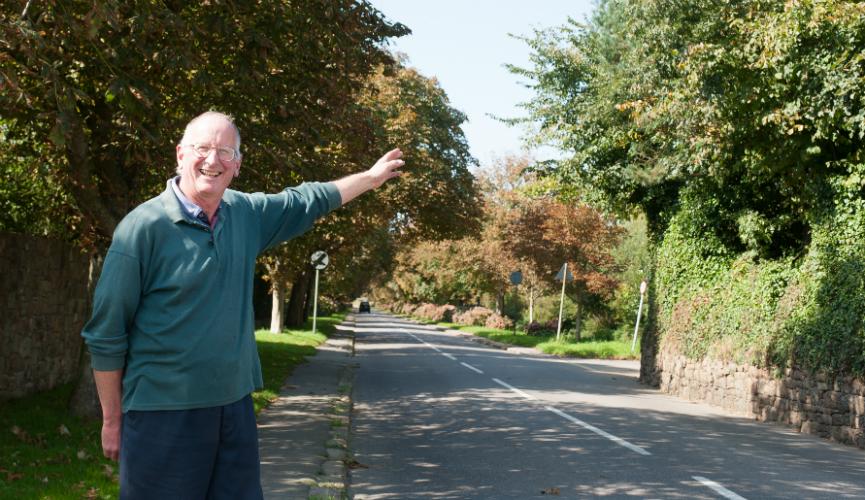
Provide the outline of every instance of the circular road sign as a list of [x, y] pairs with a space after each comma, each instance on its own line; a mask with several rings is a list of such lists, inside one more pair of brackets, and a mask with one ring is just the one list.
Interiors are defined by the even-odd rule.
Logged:
[[311, 263], [315, 269], [321, 270], [327, 267], [329, 262], [329, 258], [325, 251], [317, 251], [311, 255]]
[[521, 271], [515, 271], [510, 274], [510, 282], [515, 286], [520, 284], [522, 280], [523, 277]]

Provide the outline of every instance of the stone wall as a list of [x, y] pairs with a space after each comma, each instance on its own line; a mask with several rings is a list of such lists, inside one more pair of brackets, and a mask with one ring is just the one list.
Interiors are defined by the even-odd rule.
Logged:
[[704, 402], [724, 408], [737, 414], [759, 420], [784, 423], [802, 432], [816, 435], [843, 443], [865, 448], [865, 384], [862, 380], [849, 378], [833, 380], [823, 374], [810, 374], [797, 369], [788, 369], [779, 377], [764, 369], [709, 360], [693, 361], [675, 353], [661, 352], [658, 358], [655, 373], [662, 391], [691, 400]]
[[83, 346], [80, 333], [89, 310], [87, 283], [89, 265], [87, 257], [63, 242], [44, 238], [0, 232], [0, 296], [4, 297], [0, 305], [0, 399], [7, 399], [49, 389], [74, 380], [78, 373], [79, 357]]

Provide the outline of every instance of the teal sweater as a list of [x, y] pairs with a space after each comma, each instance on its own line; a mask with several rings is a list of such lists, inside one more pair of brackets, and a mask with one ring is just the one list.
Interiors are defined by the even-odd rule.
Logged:
[[256, 257], [264, 250], [308, 230], [316, 219], [341, 205], [341, 196], [333, 183], [307, 183], [274, 195], [248, 194], [227, 189], [220, 206], [218, 222], [214, 230], [187, 215], [171, 188], [130, 212], [116, 228], [95, 292], [92, 316], [82, 332], [91, 354], [93, 369], [103, 371], [125, 369], [122, 385], [122, 411], [187, 409], [217, 406], [233, 403], [263, 385], [254, 334], [252, 291]]

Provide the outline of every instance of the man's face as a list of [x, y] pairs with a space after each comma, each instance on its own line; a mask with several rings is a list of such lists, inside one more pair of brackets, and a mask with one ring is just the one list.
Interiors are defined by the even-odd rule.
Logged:
[[[185, 143], [177, 146], [177, 160], [180, 167], [180, 186], [183, 193], [193, 201], [199, 204], [204, 201], [214, 202], [220, 199], [234, 177], [238, 175], [241, 161], [239, 156], [231, 161], [221, 160], [217, 150], [223, 148], [238, 149], [236, 132], [232, 125], [224, 119], [217, 117], [210, 117], [199, 120], [188, 132]], [[212, 148], [206, 157], [199, 157], [193, 145], [203, 145]]]

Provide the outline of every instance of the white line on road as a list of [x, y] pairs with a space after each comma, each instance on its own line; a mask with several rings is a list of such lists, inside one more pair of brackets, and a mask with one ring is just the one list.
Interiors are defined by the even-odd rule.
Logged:
[[405, 333], [408, 333], [408, 335], [412, 336], [414, 339], [420, 342], [438, 352], [441, 353], [440, 349], [433, 345], [426, 342], [415, 335], [405, 330], [401, 330]]
[[535, 397], [528, 394], [523, 391], [508, 384], [496, 378], [491, 379], [497, 383], [526, 398], [532, 400], [536, 399]]
[[460, 364], [474, 371], [479, 374], [484, 374], [482, 373], [484, 372], [479, 369], [464, 362], [460, 362]]
[[[625, 440], [604, 431], [592, 425], [582, 421], [570, 415], [550, 406], [545, 406], [546, 409], [588, 430], [604, 437], [624, 447], [643, 455], [652, 455], [648, 451]], [[493, 381], [527, 399], [535, 401], [535, 397], [497, 378], [492, 378]], [[426, 342], [409, 332], [406, 332], [420, 342], [434, 349], [450, 359], [455, 361], [459, 361], [453, 355], [439, 351], [436, 347]], [[482, 371], [464, 362], [459, 362], [464, 366], [478, 373], [483, 374]], [[732, 499], [737, 497], [728, 497]]]
[[651, 455], [651, 453], [640, 447], [632, 444], [625, 440], [604, 431], [596, 427], [559, 410], [549, 406], [545, 406], [546, 409], [586, 429], [604, 437], [624, 447], [643, 455]]
[[720, 495], [730, 500], [746, 500], [745, 498], [737, 494], [732, 491], [725, 488], [719, 484], [704, 477], [700, 476], [692, 476], [694, 480], [696, 480], [706, 486], [710, 488]]

